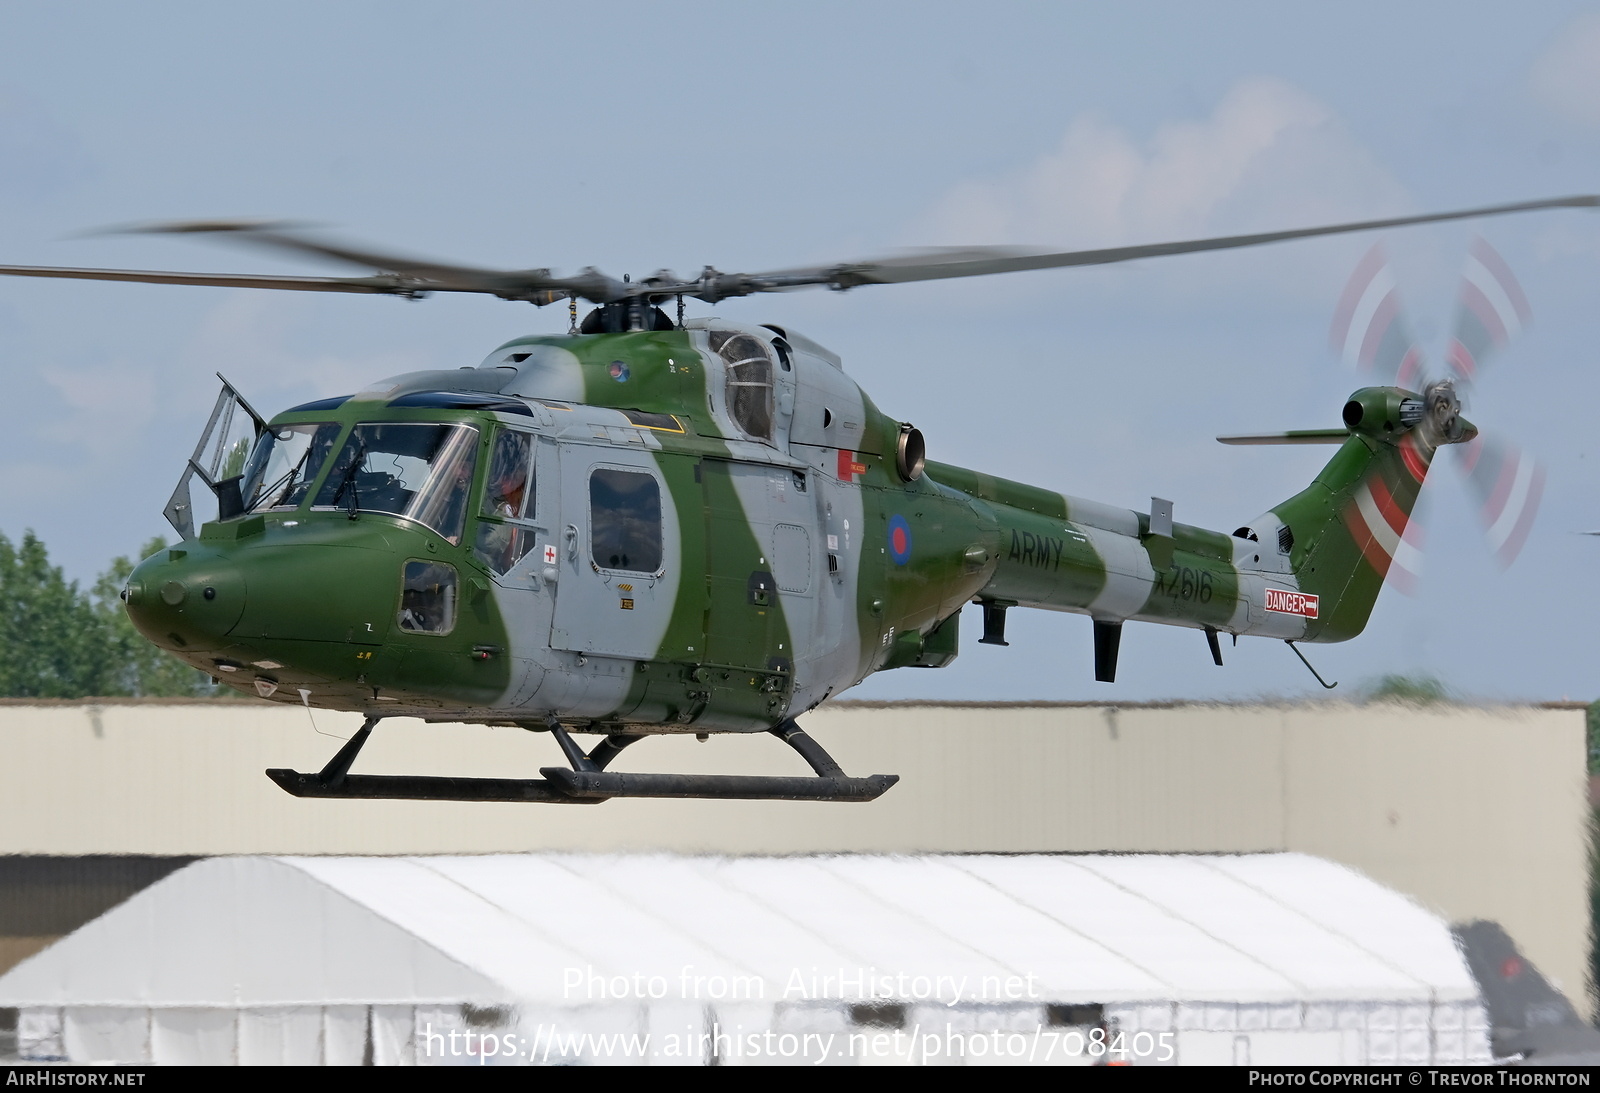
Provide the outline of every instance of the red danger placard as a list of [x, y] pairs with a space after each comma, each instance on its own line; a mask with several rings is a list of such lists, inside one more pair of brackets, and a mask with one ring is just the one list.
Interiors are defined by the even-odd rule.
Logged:
[[1266, 593], [1266, 609], [1269, 611], [1294, 615], [1314, 619], [1318, 617], [1319, 596], [1273, 588], [1267, 588]]

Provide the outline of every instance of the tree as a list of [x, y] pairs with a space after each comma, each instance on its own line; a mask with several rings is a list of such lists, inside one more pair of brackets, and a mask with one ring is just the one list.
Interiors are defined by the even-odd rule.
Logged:
[[[65, 578], [61, 568], [50, 565], [45, 545], [29, 530], [17, 545], [0, 533], [0, 696], [31, 698], [68, 698], [154, 695], [165, 696], [211, 695], [217, 693], [206, 676], [155, 647], [132, 627], [119, 596], [135, 563], [124, 557], [115, 559], [89, 593]], [[145, 556], [165, 547], [159, 538], [145, 545]]]
[[44, 544], [29, 530], [17, 546], [0, 534], [0, 615], [3, 619], [4, 641], [0, 646], [0, 694], [19, 697], [67, 698], [95, 694], [114, 694], [121, 664], [91, 603], [75, 582], [67, 582], [60, 568], [50, 566]]
[[1450, 697], [1448, 689], [1441, 680], [1430, 676], [1409, 676], [1397, 674], [1388, 674], [1367, 686], [1366, 695], [1369, 700], [1388, 700], [1421, 705], [1445, 701]]

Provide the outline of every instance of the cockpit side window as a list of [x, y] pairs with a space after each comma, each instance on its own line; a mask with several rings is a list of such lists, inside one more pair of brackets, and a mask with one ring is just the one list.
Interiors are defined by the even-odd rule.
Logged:
[[493, 443], [489, 472], [485, 482], [481, 511], [482, 515], [510, 518], [531, 518], [535, 510], [534, 499], [535, 483], [531, 463], [534, 439], [531, 434], [502, 428], [497, 434]]
[[534, 519], [536, 512], [536, 478], [532, 462], [534, 439], [532, 434], [503, 428], [494, 439], [480, 509], [480, 518], [474, 544], [474, 552], [480, 560], [497, 574], [505, 574], [533, 547], [537, 535], [532, 528], [520, 527], [511, 521]]
[[246, 511], [295, 508], [303, 501], [310, 484], [316, 478], [333, 447], [341, 428], [337, 423], [296, 423], [269, 427], [260, 434], [243, 471], [241, 495]]
[[722, 331], [712, 331], [709, 335], [709, 346], [726, 362], [726, 399], [730, 414], [742, 430], [754, 439], [769, 440], [772, 434], [773, 404], [773, 364], [771, 354], [765, 343], [752, 335]]
[[661, 569], [663, 556], [663, 530], [660, 488], [656, 479], [648, 473], [610, 468], [597, 468], [590, 475], [591, 549], [593, 564], [601, 569], [654, 574]]

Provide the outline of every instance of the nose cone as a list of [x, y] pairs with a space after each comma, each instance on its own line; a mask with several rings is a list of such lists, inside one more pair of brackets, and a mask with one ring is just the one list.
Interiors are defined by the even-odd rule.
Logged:
[[216, 651], [229, 643], [226, 636], [239, 621], [246, 604], [246, 584], [238, 566], [214, 549], [191, 540], [179, 548], [163, 551], [142, 562], [130, 576], [123, 597], [134, 627], [156, 644], [178, 653]]

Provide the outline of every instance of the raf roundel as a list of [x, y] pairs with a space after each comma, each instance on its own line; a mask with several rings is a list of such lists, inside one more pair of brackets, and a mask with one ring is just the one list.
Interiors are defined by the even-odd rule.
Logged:
[[912, 549], [912, 534], [908, 523], [904, 517], [895, 513], [889, 519], [887, 536], [888, 550], [891, 558], [898, 565], [905, 565], [910, 560]]

